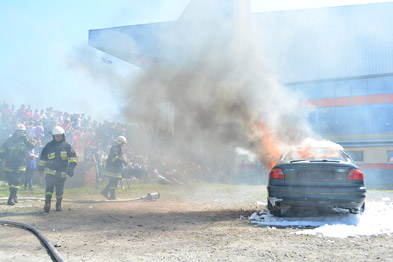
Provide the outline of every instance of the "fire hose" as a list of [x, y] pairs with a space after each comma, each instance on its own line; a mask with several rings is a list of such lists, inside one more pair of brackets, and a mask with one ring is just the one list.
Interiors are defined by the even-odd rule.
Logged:
[[60, 255], [58, 252], [45, 236], [41, 234], [38, 230], [33, 227], [29, 225], [17, 222], [11, 221], [0, 220], [0, 224], [11, 226], [14, 226], [29, 230], [30, 231], [41, 241], [50, 253], [53, 259], [57, 262], [63, 262], [64, 260]]
[[[35, 234], [37, 238], [41, 241], [50, 253], [53, 259], [57, 262], [63, 262], [64, 260], [58, 252], [45, 236], [41, 234], [38, 230], [31, 226], [26, 224], [17, 222], [11, 221], [0, 220], [0, 224], [19, 227], [30, 231]], [[141, 200], [148, 201], [152, 201], [156, 200], [160, 198], [160, 192], [152, 192], [154, 193], [149, 193], [145, 196], [140, 197], [131, 199], [105, 200], [70, 200], [64, 199], [66, 200], [62, 200], [66, 202], [81, 203], [98, 203], [121, 202], [129, 202]], [[23, 197], [18, 199], [31, 200], [46, 200], [43, 198], [35, 198]], [[8, 199], [6, 198], [0, 198], [3, 199]]]
[[[99, 203], [104, 203], [123, 202], [130, 202], [142, 200], [145, 201], [154, 201], [160, 198], [160, 193], [158, 192], [152, 192], [154, 193], [149, 193], [145, 196], [137, 197], [139, 198], [125, 199], [105, 200], [79, 200], [63, 199], [62, 202], [82, 203], [92, 203], [90, 204]], [[45, 198], [25, 197], [18, 197], [19, 200], [34, 200], [45, 201]], [[0, 198], [0, 200], [6, 200], [9, 198]]]

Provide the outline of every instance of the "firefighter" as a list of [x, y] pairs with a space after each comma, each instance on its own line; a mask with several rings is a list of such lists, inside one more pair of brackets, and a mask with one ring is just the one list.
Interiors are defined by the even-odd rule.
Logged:
[[26, 127], [22, 124], [18, 124], [14, 130], [14, 134], [5, 141], [0, 149], [0, 166], [2, 166], [7, 176], [9, 187], [10, 194], [8, 200], [8, 205], [13, 205], [18, 202], [17, 194], [19, 187], [21, 183], [21, 179], [24, 175], [26, 171], [26, 153], [30, 150], [35, 147], [35, 139], [30, 140], [26, 135]]
[[77, 156], [70, 144], [65, 141], [65, 132], [63, 128], [59, 126], [55, 126], [52, 130], [51, 134], [53, 138], [53, 140], [47, 143], [42, 150], [39, 163], [38, 170], [41, 177], [45, 174], [46, 185], [45, 194], [45, 201], [44, 210], [46, 213], [50, 213], [51, 200], [54, 190], [56, 190], [56, 211], [62, 211], [61, 205], [66, 178], [74, 176], [74, 169], [77, 164]]
[[[104, 172], [103, 171], [104, 176], [108, 177], [108, 183], [102, 192], [100, 193], [107, 199], [113, 200], [116, 199], [115, 192], [118, 186], [118, 182], [122, 177], [122, 173], [123, 165], [127, 165], [128, 163], [123, 156], [122, 148], [127, 144], [127, 140], [124, 136], [120, 136], [115, 139], [113, 144], [110, 149], [106, 162]], [[109, 192], [109, 197], [108, 195]]]

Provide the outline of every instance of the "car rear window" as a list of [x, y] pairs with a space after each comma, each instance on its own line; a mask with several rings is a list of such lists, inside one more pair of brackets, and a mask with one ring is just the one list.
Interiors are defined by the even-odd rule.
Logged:
[[305, 148], [299, 148], [291, 150], [290, 149], [287, 153], [283, 155], [282, 160], [286, 161], [299, 160], [325, 160], [346, 161], [346, 162], [350, 161], [350, 157], [341, 150], [337, 148], [311, 148], [307, 147]]

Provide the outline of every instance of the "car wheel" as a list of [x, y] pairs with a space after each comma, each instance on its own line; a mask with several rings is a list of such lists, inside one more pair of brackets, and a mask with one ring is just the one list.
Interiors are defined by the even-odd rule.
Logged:
[[359, 210], [359, 214], [363, 214], [363, 213], [365, 209], [365, 201]]
[[353, 214], [362, 214], [364, 212], [365, 208], [365, 203], [363, 203], [363, 205], [359, 208], [355, 208], [349, 209], [349, 212]]
[[267, 208], [271, 215], [272, 214], [274, 216], [280, 217], [282, 216], [281, 211], [282, 210], [274, 207], [273, 207], [269, 201], [267, 201], [268, 203]]

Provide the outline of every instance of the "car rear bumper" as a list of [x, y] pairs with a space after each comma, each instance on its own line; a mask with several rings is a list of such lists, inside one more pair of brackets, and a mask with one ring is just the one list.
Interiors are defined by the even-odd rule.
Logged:
[[274, 186], [268, 186], [268, 200], [272, 207], [282, 209], [292, 207], [309, 207], [332, 208], [339, 208], [358, 209], [363, 205], [366, 195], [366, 187], [362, 186], [354, 187], [331, 187], [327, 188], [321, 187], [296, 187]]

